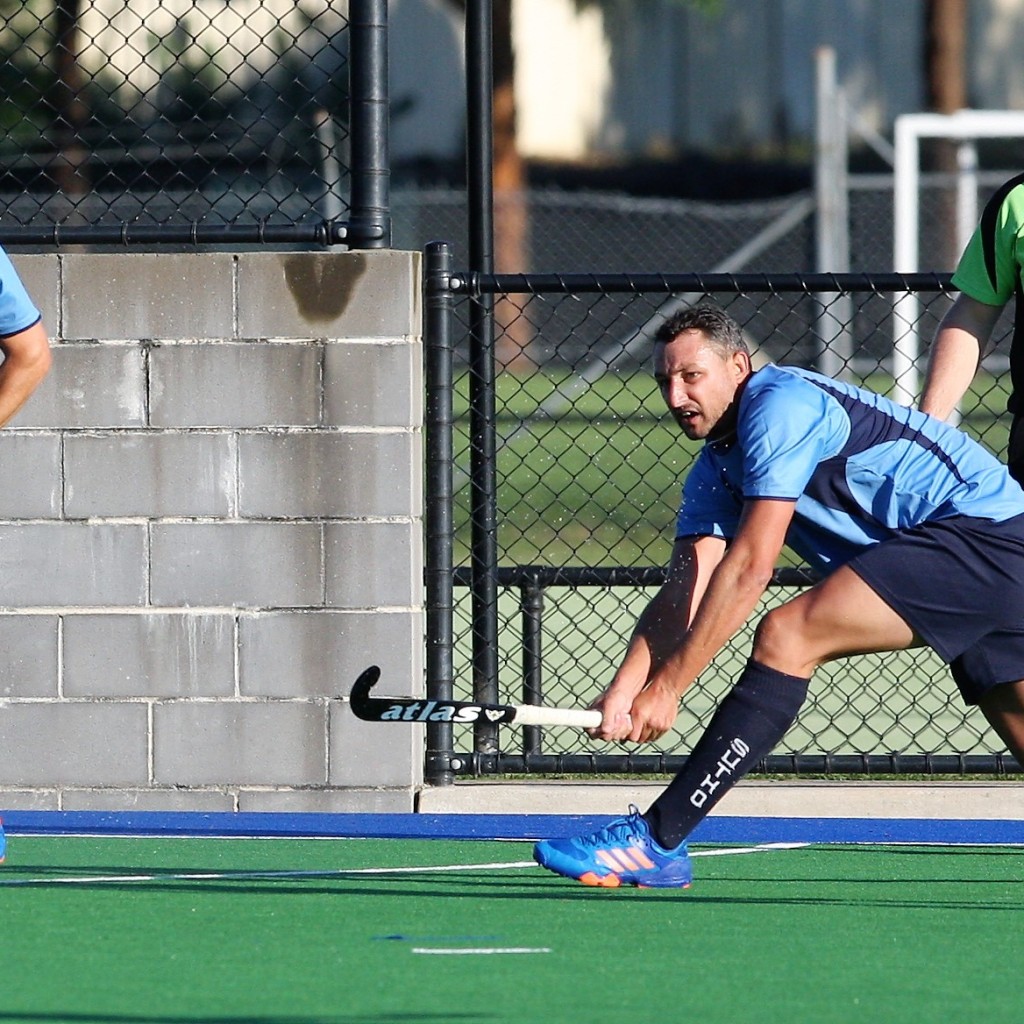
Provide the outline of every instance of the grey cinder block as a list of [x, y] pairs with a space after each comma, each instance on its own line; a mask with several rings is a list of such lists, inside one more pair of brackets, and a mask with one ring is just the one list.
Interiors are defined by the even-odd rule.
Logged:
[[6, 788], [2, 794], [2, 803], [4, 808], [14, 810], [48, 811], [61, 809], [61, 791], [57, 788], [39, 788], [17, 790]]
[[234, 317], [233, 300], [234, 262], [233, 254], [195, 253], [103, 253], [68, 256], [63, 263], [63, 336], [70, 339], [198, 339], [231, 337]]
[[65, 489], [65, 513], [70, 517], [121, 516], [230, 516], [234, 494], [235, 458], [229, 435], [191, 432], [187, 434], [163, 433], [144, 434], [72, 435], [65, 439], [64, 459], [67, 482]]
[[422, 781], [422, 766], [424, 751], [424, 726], [401, 723], [366, 722], [356, 719], [347, 703], [333, 702], [330, 711], [330, 770], [328, 782], [331, 786], [381, 787], [417, 785]]
[[0, 518], [56, 518], [61, 512], [61, 484], [60, 439], [57, 434], [33, 435], [4, 430], [0, 432], [0, 479], [4, 484], [0, 489]]
[[402, 788], [378, 789], [369, 788], [357, 789], [352, 788], [305, 790], [240, 790], [238, 794], [238, 808], [240, 812], [337, 814], [342, 813], [384, 814], [409, 813], [415, 811], [415, 790], [411, 784]]
[[234, 694], [234, 617], [230, 614], [175, 613], [72, 615], [65, 617], [63, 643], [65, 696], [130, 697], [176, 697], [181, 696], [228, 697]]
[[154, 812], [165, 811], [215, 813], [235, 811], [235, 799], [232, 793], [215, 790], [175, 789], [71, 789], [63, 791], [62, 808], [66, 811], [131, 811]]
[[81, 786], [144, 786], [149, 784], [148, 751], [148, 718], [146, 705], [138, 703], [104, 702], [63, 702], [59, 703], [11, 703], [0, 713], [0, 785]]
[[243, 523], [159, 523], [152, 525], [150, 594], [153, 604], [161, 606], [303, 607], [323, 604], [321, 528], [317, 523]]
[[239, 437], [239, 513], [246, 517], [345, 517], [418, 515], [422, 505], [422, 474], [418, 452], [418, 436], [410, 433], [343, 433], [252, 434]]
[[406, 341], [386, 344], [351, 341], [327, 343], [324, 354], [324, 396], [325, 424], [338, 426], [419, 427], [423, 421], [423, 398], [422, 345]]
[[330, 606], [344, 608], [370, 608], [378, 606], [413, 606], [423, 602], [423, 565], [422, 524], [418, 521], [405, 522], [342, 522], [325, 524], [326, 603]]
[[50, 372], [20, 411], [10, 422], [10, 426], [55, 429], [137, 427], [144, 425], [146, 416], [146, 392], [144, 354], [141, 345], [60, 344], [52, 348], [53, 359]]
[[0, 615], [0, 697], [56, 697], [58, 692], [58, 618], [54, 615]]
[[322, 706], [297, 702], [238, 702], [198, 703], [187, 701], [157, 705], [154, 709], [154, 780], [157, 785], [323, 785], [326, 780], [325, 735], [325, 711]]
[[346, 697], [358, 675], [372, 663], [382, 667], [381, 688], [399, 694], [421, 693], [423, 684], [423, 615], [418, 611], [317, 612], [285, 611], [245, 614], [239, 618], [239, 683], [241, 694], [253, 696]]
[[241, 337], [268, 338], [394, 338], [420, 334], [420, 253], [390, 250], [341, 253], [243, 253], [238, 256], [238, 329]]
[[320, 418], [320, 380], [321, 346], [312, 344], [254, 342], [165, 345], [154, 346], [150, 354], [150, 422], [155, 427], [274, 427], [318, 425]]
[[0, 524], [0, 607], [141, 605], [145, 599], [146, 538], [143, 524], [53, 523]]

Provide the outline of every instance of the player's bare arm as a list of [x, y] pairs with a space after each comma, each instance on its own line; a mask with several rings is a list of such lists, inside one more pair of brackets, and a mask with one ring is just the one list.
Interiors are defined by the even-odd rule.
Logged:
[[746, 622], [769, 584], [795, 509], [795, 501], [763, 500], [746, 501], [737, 534], [721, 561], [714, 570], [688, 630], [677, 648], [652, 675], [646, 688], [638, 694], [631, 709], [632, 729], [628, 738], [637, 742], [649, 742], [665, 734], [674, 724], [680, 698], [726, 643]]
[[920, 409], [924, 412], [943, 420], [948, 418], [968, 388], [976, 373], [983, 353], [1003, 307], [985, 304], [961, 292], [947, 312], [938, 329], [931, 353]]
[[593, 706], [605, 712], [601, 728], [590, 731], [591, 735], [603, 739], [624, 740], [633, 729], [628, 714], [635, 698], [645, 686], [653, 673], [669, 658], [682, 642], [713, 572], [725, 553], [725, 542], [721, 538], [707, 536], [679, 539], [675, 543], [666, 581], [639, 617], [624, 658], [611, 685]]
[[50, 348], [46, 332], [40, 321], [25, 330], [0, 339], [0, 350], [3, 354], [3, 361], [0, 365], [0, 426], [6, 424], [24, 404], [48, 372], [51, 362]]

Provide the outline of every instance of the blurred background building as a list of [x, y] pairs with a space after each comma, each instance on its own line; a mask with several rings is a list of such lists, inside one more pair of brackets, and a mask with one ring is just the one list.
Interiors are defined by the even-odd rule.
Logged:
[[[497, 270], [712, 270], [845, 269], [818, 265], [810, 208], [826, 125], [844, 141], [849, 213], [848, 269], [892, 269], [892, 128], [901, 114], [961, 109], [1024, 110], [1024, 0], [493, 0]], [[309, 217], [335, 218], [345, 207], [348, 141], [348, 2], [339, 0], [0, 0], [0, 199], [4, 204], [3, 227], [28, 223], [234, 222], [246, 218], [293, 223]], [[464, 0], [389, 0], [391, 180], [395, 247], [416, 248], [439, 237], [466, 253]], [[924, 222], [939, 219], [956, 156], [938, 141], [922, 149]], [[978, 145], [978, 198], [1024, 161], [1020, 139], [998, 139]], [[923, 264], [950, 270], [959, 240], [945, 231], [922, 242]], [[831, 52], [831, 109], [822, 109], [821, 56]]]

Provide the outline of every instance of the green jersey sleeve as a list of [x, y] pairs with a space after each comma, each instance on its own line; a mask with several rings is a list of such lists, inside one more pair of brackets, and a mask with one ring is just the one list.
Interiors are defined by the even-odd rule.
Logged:
[[1010, 299], [1022, 278], [1024, 255], [1024, 174], [1006, 183], [987, 203], [981, 219], [962, 256], [952, 280], [956, 287], [976, 300], [991, 305], [1003, 305]]

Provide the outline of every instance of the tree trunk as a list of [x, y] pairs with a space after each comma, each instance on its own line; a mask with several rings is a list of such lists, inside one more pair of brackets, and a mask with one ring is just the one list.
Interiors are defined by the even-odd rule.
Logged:
[[[525, 165], [518, 148], [516, 134], [515, 63], [512, 30], [512, 0], [494, 0], [492, 9], [493, 31], [493, 157], [495, 269], [497, 273], [519, 273], [527, 270], [527, 243], [528, 221]], [[530, 323], [523, 314], [524, 296], [510, 296], [498, 300], [495, 307], [497, 360], [507, 368], [517, 368], [527, 362], [526, 352], [531, 339]]]
[[82, 96], [83, 76], [78, 60], [78, 25], [80, 13], [80, 0], [57, 0], [55, 12], [56, 29], [55, 66], [56, 73], [52, 101], [55, 117], [55, 142], [57, 151], [53, 176], [58, 191], [70, 197], [81, 196], [90, 190], [85, 166], [87, 153], [81, 134], [89, 116]]
[[967, 0], [926, 0], [925, 63], [926, 91], [928, 108], [940, 113], [949, 114], [967, 106], [965, 59]]
[[[965, 53], [966, 45], [967, 0], [927, 0], [925, 7], [925, 42], [924, 65], [926, 100], [929, 109], [942, 114], [951, 114], [967, 106]], [[941, 226], [941, 251], [936, 254], [939, 264], [936, 269], [954, 267], [959, 257], [956, 222], [956, 205], [957, 143], [953, 140], [939, 139], [936, 144], [936, 170], [953, 177], [954, 185], [942, 191], [939, 215]]]

